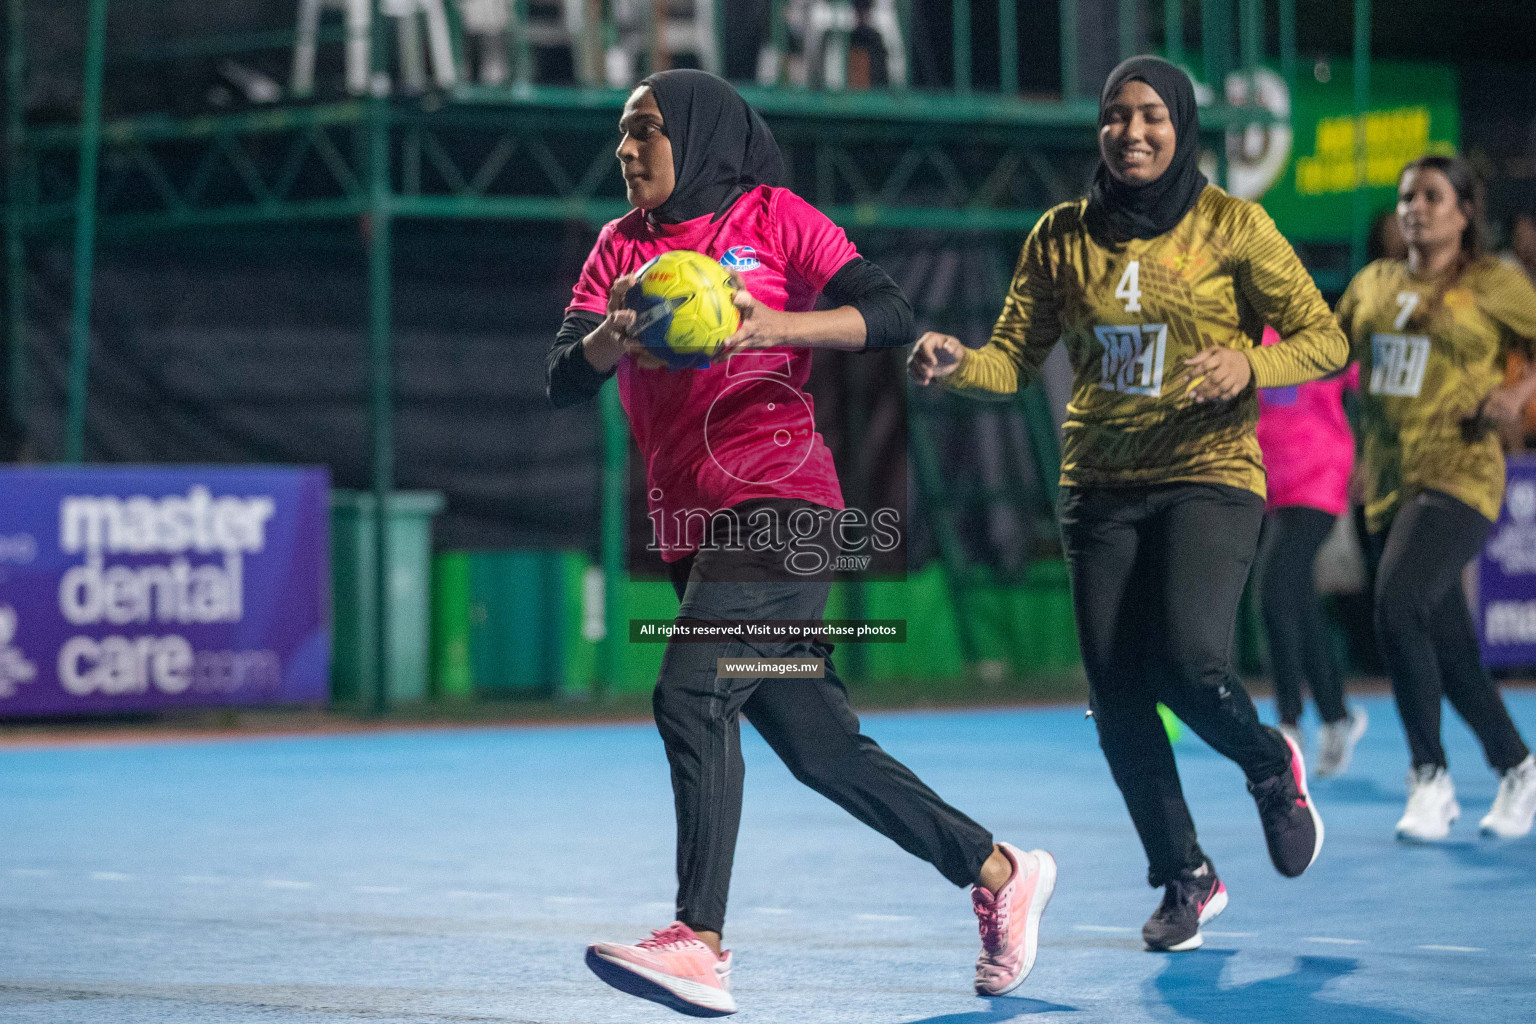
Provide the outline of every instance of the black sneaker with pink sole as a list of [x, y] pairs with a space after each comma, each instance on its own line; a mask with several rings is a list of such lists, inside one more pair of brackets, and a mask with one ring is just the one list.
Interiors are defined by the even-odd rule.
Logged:
[[1271, 859], [1277, 870], [1286, 877], [1298, 877], [1315, 861], [1323, 845], [1325, 827], [1308, 793], [1305, 765], [1301, 751], [1293, 740], [1276, 730], [1270, 730], [1285, 743], [1290, 754], [1290, 764], [1278, 774], [1247, 786], [1257, 806]]
[[1159, 907], [1143, 927], [1142, 934], [1148, 950], [1158, 952], [1182, 952], [1197, 949], [1203, 944], [1201, 926], [1213, 919], [1226, 908], [1228, 900], [1227, 891], [1208, 858], [1199, 868], [1180, 872], [1166, 883], [1164, 897]]

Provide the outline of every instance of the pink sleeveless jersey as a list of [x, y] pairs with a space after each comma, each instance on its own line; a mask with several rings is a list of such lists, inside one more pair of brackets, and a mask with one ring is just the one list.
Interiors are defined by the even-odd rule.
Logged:
[[[838, 510], [844, 507], [833, 458], [815, 424], [813, 399], [804, 390], [811, 369], [812, 351], [801, 346], [743, 352], [699, 370], [640, 369], [632, 357], [622, 357], [618, 367], [620, 394], [646, 469], [649, 511], [664, 561], [677, 561], [698, 548], [703, 515], [757, 498], [796, 498]], [[788, 189], [761, 186], [742, 196], [718, 222], [707, 216], [653, 229], [638, 209], [604, 226], [584, 266], [568, 309], [605, 315], [612, 282], [662, 252], [681, 248], [702, 252], [738, 274], [746, 289], [763, 305], [782, 311], [809, 311], [826, 282], [858, 253], [841, 229]]]
[[[1346, 388], [1358, 389], [1359, 366], [1355, 363], [1345, 374], [1292, 387], [1259, 389], [1260, 418], [1256, 430], [1267, 473], [1267, 507], [1302, 506], [1316, 508], [1337, 516], [1348, 507], [1348, 482], [1353, 466], [1354, 444], [1341, 399]], [[1266, 326], [1262, 344], [1279, 341], [1276, 331]]]

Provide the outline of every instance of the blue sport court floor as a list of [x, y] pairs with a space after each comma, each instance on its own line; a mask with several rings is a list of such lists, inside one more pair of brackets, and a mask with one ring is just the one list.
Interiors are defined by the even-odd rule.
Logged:
[[[121, 1022], [512, 1022], [647, 1022], [685, 1019], [603, 987], [582, 965], [582, 946], [596, 938], [636, 939], [670, 921], [673, 851], [671, 798], [660, 740], [648, 724], [559, 728], [516, 728], [0, 750], [0, 1020], [10, 1024]], [[1445, 734], [1465, 813], [1449, 842], [1429, 849], [1398, 846], [1390, 835], [1404, 798], [1405, 746], [1389, 702], [1365, 699], [1373, 723], [1350, 775], [1314, 789], [1328, 828], [1323, 856], [1303, 880], [1284, 881], [1271, 869], [1239, 771], [1189, 736], [1177, 749], [1203, 841], [1233, 898], [1201, 952], [1170, 956], [1142, 952], [1138, 928], [1156, 903], [1128, 820], [1080, 708], [866, 715], [866, 730], [1000, 837], [1053, 850], [1062, 868], [1036, 971], [1014, 998], [978, 999], [968, 989], [978, 939], [964, 893], [795, 782], [747, 728], [748, 791], [727, 940], [736, 950], [739, 1021], [979, 1024], [1007, 1021], [1391, 1024], [1536, 1021], [1536, 838], [1500, 844], [1476, 836], [1496, 786], [1468, 731], [1448, 714]], [[1509, 694], [1524, 734], [1536, 738], [1536, 692]]]

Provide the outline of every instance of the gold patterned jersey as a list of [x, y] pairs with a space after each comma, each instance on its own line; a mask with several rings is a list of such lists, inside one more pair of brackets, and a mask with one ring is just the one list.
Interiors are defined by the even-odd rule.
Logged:
[[1361, 363], [1361, 461], [1365, 471], [1367, 521], [1371, 531], [1384, 529], [1403, 499], [1421, 490], [1443, 491], [1496, 521], [1503, 497], [1505, 466], [1498, 436], [1475, 419], [1487, 393], [1502, 383], [1505, 358], [1512, 348], [1528, 349], [1536, 333], [1536, 291], [1520, 270], [1490, 255], [1469, 264], [1455, 280], [1416, 280], [1403, 260], [1379, 260], [1364, 268], [1353, 280], [1338, 305], [1338, 319], [1351, 340], [1353, 357]]
[[[1177, 227], [1160, 236], [1106, 248], [1091, 238], [1083, 223], [1086, 199], [1049, 210], [1027, 237], [1001, 314], [986, 346], [970, 351], [943, 384], [974, 395], [1009, 396], [1030, 381], [1059, 337], [1065, 343], [1075, 375], [1062, 438], [1062, 485], [1119, 485], [1176, 482], [1221, 483], [1265, 494], [1265, 474], [1254, 428], [1259, 414], [1255, 387], [1289, 386], [1324, 376], [1346, 364], [1347, 342], [1309, 275], [1262, 208], [1209, 185]], [[1238, 396], [1226, 402], [1193, 403], [1181, 375], [1184, 359], [1217, 344], [1243, 351], [1253, 366], [1253, 382]], [[1281, 333], [1281, 344], [1258, 347], [1266, 323]]]

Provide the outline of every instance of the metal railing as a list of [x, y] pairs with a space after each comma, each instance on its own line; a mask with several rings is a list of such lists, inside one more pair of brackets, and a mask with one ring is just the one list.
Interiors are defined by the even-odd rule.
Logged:
[[[1077, 129], [1092, 122], [1094, 101], [1081, 93], [1078, 29], [1079, 0], [1059, 0], [1062, 104], [1042, 104], [1018, 98], [1020, 75], [1016, 5], [1002, 0], [997, 19], [997, 96], [974, 95], [957, 104], [954, 94], [992, 93], [992, 84], [977, 81], [977, 39], [994, 28], [976, 23], [970, 0], [950, 0], [950, 79], [922, 82], [928, 96], [888, 97], [887, 108], [911, 114], [927, 106], [934, 121], [962, 117], [977, 125], [993, 118], [1009, 131]], [[388, 177], [389, 101], [380, 95], [366, 98], [366, 197], [360, 210], [368, 222], [371, 469], [378, 519], [375, 524], [378, 607], [387, 604], [388, 530], [383, 518], [394, 484], [391, 326], [389, 313], [391, 225], [398, 213]], [[103, 132], [101, 105], [107, 0], [90, 0], [81, 122], [78, 136], [79, 184], [74, 195], [75, 267], [70, 356], [67, 461], [78, 461], [83, 455], [89, 344], [90, 288], [95, 237], [96, 167]], [[1199, 0], [1200, 77], [1215, 88], [1219, 115], [1232, 113], [1222, 106], [1229, 72], [1255, 74], [1266, 53], [1264, 22], [1269, 0]], [[611, 667], [622, 646], [622, 611], [614, 585], [622, 564], [623, 427], [613, 395], [603, 398], [608, 458], [604, 482], [604, 563], [609, 582], [609, 639], [604, 655]], [[20, 394], [24, 293], [21, 255], [23, 227], [13, 174], [6, 208], [8, 321], [13, 386]], [[111, 55], [113, 61], [157, 61], [292, 48], [294, 33], [275, 31], [222, 40], [206, 38], [159, 44], [153, 50]], [[6, 0], [10, 41], [7, 52], [7, 144], [13, 158], [23, 151], [27, 134], [18, 98], [24, 74], [23, 0]], [[1160, 47], [1175, 62], [1185, 62], [1188, 33], [1182, 0], [1163, 0]], [[1130, 55], [1150, 41], [1138, 27], [1141, 13], [1152, 10], [1156, 0], [1119, 0], [1121, 55]], [[1295, 65], [1295, 0], [1273, 0], [1278, 6], [1278, 58], [1285, 77], [1292, 81]], [[1368, 100], [1368, 0], [1356, 0], [1357, 110]], [[775, 0], [767, 42], [787, 52], [787, 0]], [[759, 95], [765, 106], [792, 101], [781, 64]], [[912, 0], [895, 0], [909, 68], [914, 27]], [[385, 71], [384, 19], [373, 19], [372, 80]], [[564, 91], [566, 107], [612, 105], [614, 96]], [[654, 65], [668, 60], [660, 33], [650, 32], [648, 58]], [[378, 665], [386, 665], [381, 615], [378, 635], [372, 638]], [[600, 23], [605, 46], [618, 30], [606, 13]], [[519, 56], [518, 73], [531, 77], [532, 62]], [[381, 678], [374, 699], [382, 707], [387, 690]], [[515, 76], [502, 102], [518, 99]], [[1218, 133], [1228, 121], [1216, 115], [1210, 119]], [[654, 19], [657, 3], [642, 5]], [[866, 102], [868, 115], [884, 114]], [[602, 0], [584, 0], [594, 11]], [[944, 106], [973, 108], [963, 111], [938, 109]], [[457, 98], [473, 100], [472, 89]]]
[[[1199, 0], [1197, 25], [1186, 23], [1186, 0], [1116, 0], [1120, 58], [1145, 50], [1157, 51], [1176, 63], [1185, 64], [1191, 40], [1199, 51], [1200, 65], [1189, 70], [1214, 87], [1234, 70], [1252, 75], [1268, 55], [1274, 57], [1288, 82], [1296, 65], [1296, 0]], [[964, 93], [981, 91], [1018, 96], [1020, 88], [1019, 7], [1017, 0], [999, 2], [996, 19], [977, 20], [971, 0], [949, 0], [950, 39], [935, 44], [949, 50], [950, 66], [919, 84], [924, 88]], [[587, 87], [620, 86], [601, 74], [602, 55], [625, 39], [645, 41], [635, 53], [635, 80], [644, 72], [672, 65], [674, 56], [657, 24], [665, 4], [662, 0], [643, 0], [634, 8], [641, 21], [620, 23], [614, 0], [570, 0], [584, 5], [583, 37], [570, 39], [577, 84]], [[297, 32], [286, 28], [164, 41], [110, 56], [111, 65], [136, 64], [292, 50]], [[788, 74], [788, 55], [806, 42], [793, 40], [790, 12], [795, 0], [773, 0], [767, 31], [759, 42], [760, 67], [752, 76], [763, 86], [803, 87], [808, 83]], [[1079, 23], [1082, 0], [1058, 0], [1060, 95], [1066, 101], [1081, 100]], [[505, 37], [511, 86], [535, 83], [529, 0], [509, 0], [511, 19]], [[900, 29], [905, 67], [914, 65], [915, 0], [891, 0]], [[698, 0], [711, 8], [715, 53], [724, 54], [730, 15], [728, 0]], [[978, 76], [980, 39], [995, 36], [996, 72], [984, 81]], [[465, 61], [464, 24], [456, 3], [448, 4], [457, 60]], [[335, 23], [322, 26], [317, 40], [323, 44], [342, 42], [345, 32]], [[1277, 31], [1273, 46], [1269, 46], [1265, 27], [1272, 10]], [[993, 48], [989, 41], [985, 63], [991, 65]], [[847, 2], [824, 5], [851, 9]], [[461, 67], [460, 81], [471, 80]], [[776, 55], [776, 63], [760, 55]]]

